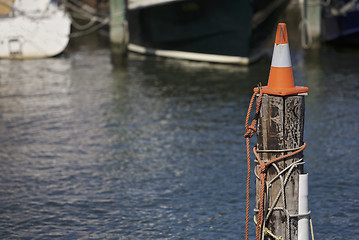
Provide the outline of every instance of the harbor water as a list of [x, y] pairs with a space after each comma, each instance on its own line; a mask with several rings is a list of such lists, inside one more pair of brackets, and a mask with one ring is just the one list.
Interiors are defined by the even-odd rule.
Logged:
[[[246, 160], [244, 132], [244, 119], [253, 89], [260, 82], [266, 85], [270, 66], [270, 56], [250, 66], [223, 65], [164, 59], [130, 54], [124, 59], [112, 54], [106, 39], [95, 35], [72, 40], [65, 55], [54, 58], [22, 61], [0, 60], [0, 239], [244, 239], [245, 213]], [[308, 146], [305, 150], [305, 169], [309, 174], [309, 201], [316, 239], [359, 239], [359, 176], [358, 172], [359, 114], [359, 50], [325, 46], [306, 52], [298, 48], [291, 51], [295, 83], [309, 87], [309, 94], [306, 98], [305, 139]], [[251, 188], [251, 211], [254, 207], [254, 182], [252, 177]], [[250, 222], [250, 239], [254, 239], [255, 225]]]

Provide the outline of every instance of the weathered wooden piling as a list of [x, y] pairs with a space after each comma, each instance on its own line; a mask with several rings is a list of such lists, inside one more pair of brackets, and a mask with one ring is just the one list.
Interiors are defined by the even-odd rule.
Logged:
[[[257, 142], [254, 152], [257, 164], [255, 169], [256, 177], [256, 240], [269, 239], [304, 240], [298, 238], [298, 218], [303, 216], [298, 216], [299, 188], [299, 175], [303, 173], [303, 151], [306, 145], [303, 141], [305, 104], [304, 99], [308, 88], [294, 85], [286, 25], [280, 22], [277, 30], [270, 73], [267, 86], [255, 88], [246, 119], [247, 157], [248, 170], [250, 168], [249, 155], [249, 139], [257, 129]], [[248, 118], [255, 94], [257, 93], [256, 116], [249, 127]], [[246, 239], [248, 239], [248, 210], [246, 216]], [[249, 177], [248, 173], [247, 188], [247, 209], [248, 209]]]
[[127, 24], [125, 16], [126, 6], [126, 0], [111, 0], [110, 3], [110, 12], [111, 16], [110, 23], [110, 40], [112, 44], [111, 46], [113, 51], [117, 53], [122, 54], [126, 52], [127, 45], [128, 37], [127, 28]]
[[[258, 154], [262, 160], [271, 160], [289, 153], [295, 149], [300, 148], [303, 144], [304, 120], [304, 95], [279, 96], [264, 94], [262, 100], [259, 119], [258, 120], [257, 143]], [[293, 156], [284, 159], [272, 164], [267, 168], [266, 187], [266, 194], [264, 204], [265, 208], [264, 213], [264, 225], [273, 235], [293, 240], [298, 239], [297, 224], [298, 219], [294, 216], [298, 214], [298, 204], [299, 174], [303, 173], [303, 166], [299, 160], [304, 156], [301, 152]], [[256, 206], [259, 210], [260, 186], [260, 182], [257, 177], [256, 184]], [[267, 234], [263, 239], [272, 239]], [[284, 196], [281, 191], [284, 185]], [[279, 175], [278, 174], [284, 170], [283, 174]], [[258, 164], [255, 171], [258, 172]]]

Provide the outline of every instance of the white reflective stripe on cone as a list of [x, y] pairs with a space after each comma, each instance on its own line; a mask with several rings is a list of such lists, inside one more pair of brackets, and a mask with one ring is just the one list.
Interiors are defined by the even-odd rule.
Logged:
[[288, 44], [275, 44], [274, 47], [273, 53], [271, 66], [274, 67], [290, 67], [292, 66], [291, 62], [289, 46]]

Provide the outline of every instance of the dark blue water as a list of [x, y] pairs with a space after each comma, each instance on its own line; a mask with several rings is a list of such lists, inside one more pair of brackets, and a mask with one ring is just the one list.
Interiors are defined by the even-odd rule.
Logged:
[[[271, 59], [265, 59], [248, 67], [219, 65], [160, 59], [131, 55], [124, 62], [112, 55], [107, 45], [88, 37], [71, 44], [67, 55], [58, 58], [24, 61], [0, 60], [0, 239], [244, 239], [246, 170], [244, 130], [244, 120], [252, 89], [259, 82], [266, 83]], [[311, 87], [306, 102], [305, 139], [309, 147], [305, 150], [306, 169], [310, 174], [310, 192], [309, 199], [316, 239], [359, 239], [359, 186], [358, 163], [359, 71], [359, 50], [324, 48], [310, 52], [292, 51], [295, 83]], [[251, 208], [254, 209], [254, 186], [252, 181]], [[254, 224], [250, 223], [250, 237], [254, 238]]]

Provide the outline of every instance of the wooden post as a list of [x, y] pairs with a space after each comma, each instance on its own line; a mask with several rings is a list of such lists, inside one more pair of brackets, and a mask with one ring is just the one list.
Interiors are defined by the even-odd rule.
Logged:
[[320, 36], [321, 32], [321, 14], [322, 2], [319, 0], [314, 0], [308, 1], [310, 0], [305, 0], [305, 5], [304, 7], [306, 8], [308, 24], [310, 33], [313, 38], [313, 40], [319, 41]]
[[[256, 240], [269, 239], [273, 239], [298, 240], [298, 210], [299, 176], [303, 171], [302, 151], [306, 147], [303, 141], [304, 123], [304, 96], [308, 92], [308, 87], [295, 86], [293, 77], [286, 25], [285, 23], [279, 23], [277, 30], [270, 72], [267, 86], [255, 88], [254, 91], [260, 95], [258, 100], [262, 99], [258, 116], [257, 146], [254, 152], [256, 156], [258, 163], [256, 167], [257, 178], [256, 183], [256, 206], [258, 210], [257, 217]], [[253, 126], [247, 127], [249, 132], [253, 131]], [[249, 136], [246, 132], [246, 137]]]
[[[301, 29], [301, 31], [305, 31], [308, 30], [308, 34], [316, 41], [319, 42], [319, 40], [321, 33], [321, 14], [322, 4], [321, 0], [300, 0], [298, 1], [300, 8], [302, 21], [306, 20], [308, 29]], [[305, 26], [300, 26], [303, 27]]]
[[128, 40], [127, 31], [127, 24], [125, 16], [126, 6], [126, 0], [111, 0], [110, 3], [110, 11], [111, 15], [110, 26], [110, 40], [112, 44], [112, 51], [121, 54], [125, 53], [126, 49], [126, 45]]
[[[260, 151], [263, 150], [280, 150], [297, 149], [303, 145], [304, 117], [304, 98], [303, 94], [299, 94], [286, 96], [279, 96], [264, 94], [262, 98], [262, 102], [258, 121], [257, 142], [257, 146], [258, 152], [262, 160], [270, 160], [290, 152], [286, 151], [281, 152], [273, 151]], [[267, 184], [268, 192], [265, 196], [264, 207], [264, 219], [265, 227], [269, 229], [271, 233], [278, 237], [282, 237], [287, 240], [297, 240], [298, 236], [297, 227], [298, 219], [294, 217], [289, 218], [289, 215], [294, 215], [298, 214], [298, 206], [299, 174], [303, 173], [303, 165], [299, 164], [291, 172], [285, 187], [285, 199], [281, 194], [277, 202], [275, 202], [278, 194], [282, 188], [282, 181], [284, 181], [289, 171], [285, 171], [282, 175], [282, 179], [278, 177], [271, 184]], [[278, 175], [278, 170], [282, 171], [291, 164], [302, 158], [302, 152], [291, 157], [281, 160], [276, 163], [277, 169], [271, 164], [267, 170], [267, 183]], [[257, 178], [256, 183], [256, 206], [258, 210], [260, 182]], [[274, 209], [266, 222], [266, 216], [273, 205]], [[267, 235], [263, 239], [274, 239]], [[259, 168], [257, 164], [256, 171]]]

